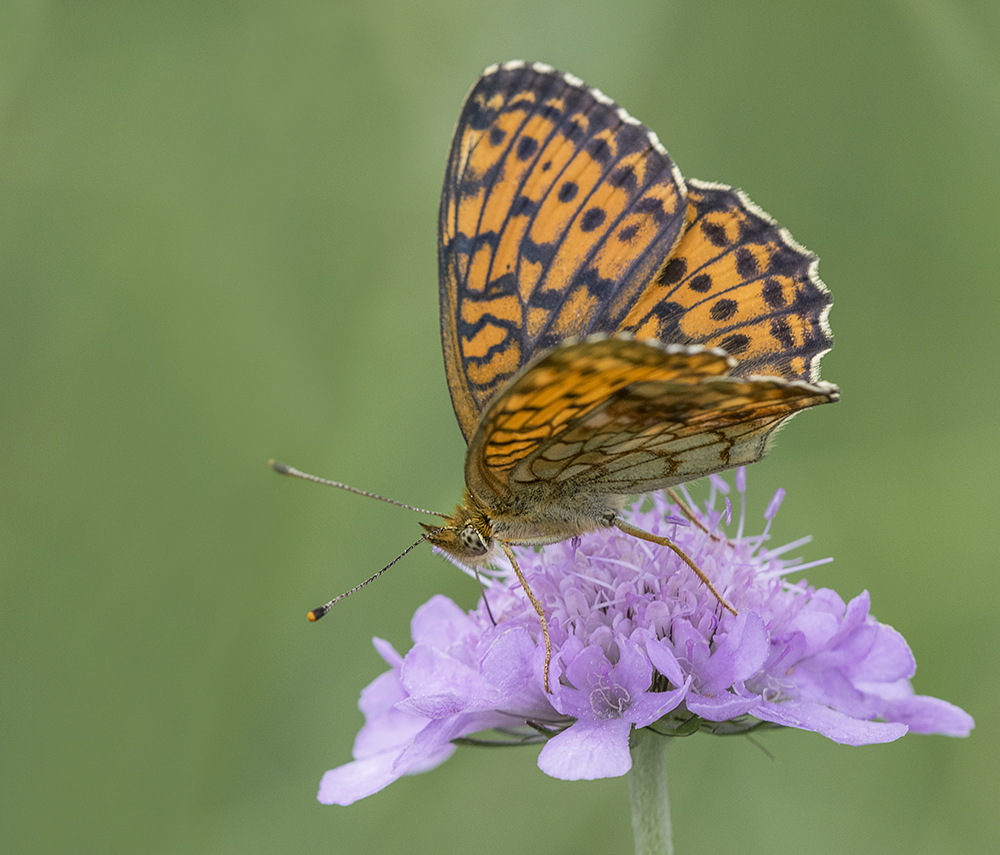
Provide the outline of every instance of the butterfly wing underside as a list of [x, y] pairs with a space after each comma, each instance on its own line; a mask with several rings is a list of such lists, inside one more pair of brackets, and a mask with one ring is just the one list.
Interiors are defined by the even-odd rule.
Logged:
[[625, 337], [605, 337], [570, 343], [551, 351], [526, 368], [489, 407], [469, 448], [465, 478], [473, 493], [488, 504], [543, 498], [549, 503], [560, 504], [565, 496], [642, 493], [671, 486], [713, 472], [761, 459], [774, 432], [785, 420], [805, 408], [837, 399], [838, 391], [830, 384], [761, 377], [741, 378], [729, 376], [735, 361], [721, 351], [694, 346], [666, 346]]
[[538, 354], [572, 337], [621, 332], [669, 343], [722, 348], [737, 360], [731, 372], [739, 377], [760, 374], [793, 380], [817, 381], [820, 357], [830, 348], [829, 294], [816, 273], [816, 258], [738, 190], [722, 185], [684, 180], [654, 134], [601, 93], [546, 66], [510, 63], [488, 69], [469, 93], [455, 130], [444, 183], [439, 219], [439, 284], [442, 338], [449, 388], [462, 433], [470, 441], [484, 407]]

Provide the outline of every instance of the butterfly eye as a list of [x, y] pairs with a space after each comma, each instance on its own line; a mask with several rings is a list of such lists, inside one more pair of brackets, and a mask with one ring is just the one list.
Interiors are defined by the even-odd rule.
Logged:
[[471, 553], [477, 555], [482, 555], [486, 553], [488, 549], [482, 538], [475, 528], [470, 525], [462, 529], [460, 536], [461, 544]]

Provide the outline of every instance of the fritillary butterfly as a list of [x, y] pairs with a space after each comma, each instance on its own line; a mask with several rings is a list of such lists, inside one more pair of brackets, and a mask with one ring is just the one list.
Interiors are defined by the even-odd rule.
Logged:
[[[740, 191], [727, 186], [684, 179], [655, 134], [596, 89], [544, 65], [513, 62], [487, 68], [466, 98], [453, 138], [440, 202], [438, 251], [441, 330], [447, 379], [457, 420], [468, 443], [465, 499], [442, 525], [425, 525], [425, 539], [467, 565], [480, 567], [506, 555], [540, 616], [547, 652], [544, 682], [548, 685], [548, 634], [543, 610], [518, 567], [510, 545], [553, 543], [610, 525], [665, 546], [670, 542], [633, 528], [618, 517], [628, 496], [663, 489], [716, 471], [760, 460], [777, 428], [802, 409], [839, 399], [837, 386], [819, 381], [819, 360], [832, 344], [827, 318], [832, 298], [816, 274], [817, 259]], [[728, 609], [728, 605], [689, 559], [682, 555]]]

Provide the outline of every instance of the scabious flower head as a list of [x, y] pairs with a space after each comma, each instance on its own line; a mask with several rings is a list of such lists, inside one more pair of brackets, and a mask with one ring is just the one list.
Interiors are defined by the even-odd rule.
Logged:
[[[623, 514], [633, 525], [670, 538], [692, 557], [739, 613], [729, 615], [672, 551], [610, 528], [537, 550], [517, 549], [521, 569], [546, 610], [553, 649], [549, 694], [543, 690], [544, 649], [537, 615], [516, 582], [503, 573], [490, 577], [485, 600], [468, 614], [446, 597], [436, 596], [417, 610], [411, 623], [413, 646], [403, 657], [381, 638], [373, 641], [390, 668], [363, 690], [359, 705], [367, 720], [355, 741], [354, 760], [323, 775], [318, 800], [345, 805], [376, 792], [403, 775], [425, 771], [443, 762], [461, 741], [490, 730], [508, 742], [544, 741], [537, 763], [545, 773], [565, 780], [620, 776], [630, 770], [629, 735], [633, 727], [678, 734], [704, 730], [727, 734], [761, 726], [789, 726], [818, 732], [837, 742], [854, 745], [893, 741], [908, 731], [966, 736], [974, 724], [967, 713], [941, 699], [915, 695], [909, 681], [916, 663], [902, 635], [871, 617], [867, 591], [846, 603], [833, 591], [790, 582], [784, 576], [804, 566], [783, 556], [809, 538], [770, 551], [765, 545], [770, 523], [784, 495], [780, 490], [766, 510], [764, 532], [746, 537], [742, 512], [734, 536], [719, 528], [730, 512], [715, 507], [730, 487], [714, 475], [710, 495], [698, 518], [704, 526], [686, 525], [666, 496], [658, 493]], [[746, 475], [738, 469], [736, 483], [742, 496]]]

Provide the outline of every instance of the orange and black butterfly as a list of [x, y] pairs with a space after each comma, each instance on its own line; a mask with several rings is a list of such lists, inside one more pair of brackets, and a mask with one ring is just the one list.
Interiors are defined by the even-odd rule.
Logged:
[[506, 555], [538, 612], [548, 650], [544, 611], [521, 574], [510, 546], [549, 544], [607, 526], [670, 546], [619, 518], [627, 498], [761, 459], [775, 430], [800, 410], [839, 398], [837, 386], [819, 381], [819, 360], [832, 344], [827, 318], [832, 298], [816, 274], [817, 259], [736, 188], [685, 179], [654, 134], [600, 92], [547, 66], [515, 62], [487, 68], [466, 98], [452, 141], [440, 204], [438, 252], [441, 332], [447, 378], [455, 413], [467, 443], [464, 502], [439, 525], [425, 525], [427, 540], [469, 566], [484, 566]]

